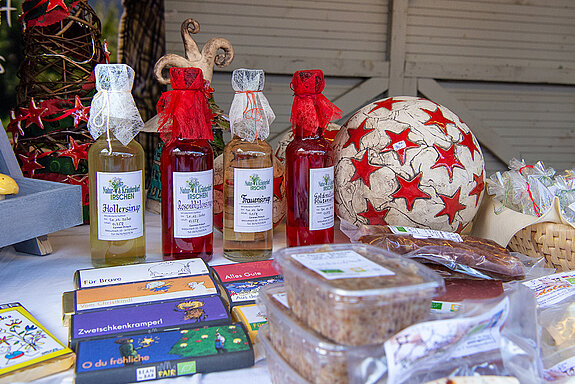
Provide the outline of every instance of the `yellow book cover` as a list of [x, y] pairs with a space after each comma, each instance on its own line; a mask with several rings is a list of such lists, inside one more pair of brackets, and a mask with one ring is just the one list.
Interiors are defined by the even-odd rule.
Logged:
[[0, 304], [0, 384], [16, 381], [29, 381], [68, 369], [73, 365], [75, 358], [74, 353], [51, 334], [22, 306], [18, 303]]

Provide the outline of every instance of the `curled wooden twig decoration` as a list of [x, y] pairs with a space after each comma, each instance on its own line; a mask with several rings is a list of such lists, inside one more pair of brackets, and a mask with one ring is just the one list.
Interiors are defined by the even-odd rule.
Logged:
[[[201, 69], [207, 82], [211, 82], [213, 73], [214, 64], [219, 67], [224, 67], [228, 65], [232, 62], [234, 55], [234, 51], [232, 45], [227, 39], [219, 37], [213, 38], [207, 41], [200, 52], [198, 47], [191, 35], [199, 33], [200, 27], [199, 23], [194, 19], [189, 18], [183, 22], [181, 28], [181, 34], [184, 46], [185, 53], [185, 57], [173, 54], [168, 54], [159, 59], [154, 68], [154, 75], [159, 82], [166, 85], [170, 83], [170, 78], [164, 76], [163, 71], [171, 67], [195, 67]], [[223, 49], [223, 53], [218, 52]]]

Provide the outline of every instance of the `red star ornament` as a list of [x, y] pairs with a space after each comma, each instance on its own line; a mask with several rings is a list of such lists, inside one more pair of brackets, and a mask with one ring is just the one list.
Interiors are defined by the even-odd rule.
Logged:
[[458, 143], [459, 145], [464, 146], [468, 148], [471, 154], [472, 160], [474, 160], [474, 154], [476, 150], [479, 154], [479, 151], [478, 146], [474, 143], [473, 136], [471, 132], [465, 133], [459, 128], [458, 128], [463, 137], [462, 141]]
[[365, 129], [365, 125], [367, 120], [367, 118], [362, 121], [362, 123], [356, 128], [347, 130], [349, 137], [347, 141], [343, 146], [345, 148], [352, 143], [355, 147], [358, 152], [360, 150], [359, 145], [362, 137], [371, 132], [375, 130], [374, 128], [370, 129]]
[[31, 98], [28, 108], [22, 108], [20, 109], [25, 117], [26, 123], [25, 127], [27, 128], [31, 125], [34, 124], [38, 125], [42, 130], [44, 127], [41, 117], [43, 115], [47, 112], [48, 108], [44, 107], [38, 108], [35, 103], [33, 98]]
[[29, 177], [33, 176], [36, 170], [45, 168], [41, 164], [37, 163], [38, 152], [34, 151], [26, 154], [18, 154], [18, 156], [22, 162], [21, 169], [24, 175]]
[[376, 106], [367, 113], [371, 113], [378, 109], [385, 108], [389, 110], [390, 111], [392, 111], [393, 104], [400, 102], [402, 100], [395, 100], [392, 98], [388, 98], [381, 101], [375, 102]]
[[87, 159], [88, 156], [86, 148], [90, 145], [89, 143], [78, 145], [72, 137], [70, 137], [70, 141], [68, 149], [59, 151], [59, 156], [71, 157], [75, 169], [79, 168], [78, 167], [79, 161], [82, 159]]
[[74, 109], [72, 113], [74, 120], [74, 127], [77, 128], [78, 124], [82, 121], [83, 121], [87, 122], [89, 118], [89, 113], [90, 107], [84, 107], [78, 95], [76, 95], [75, 98], [75, 104]]
[[421, 190], [419, 185], [422, 175], [421, 171], [411, 180], [404, 179], [398, 174], [396, 178], [399, 184], [399, 189], [391, 196], [394, 198], [405, 198], [408, 210], [411, 211], [413, 207], [414, 203], [416, 199], [428, 199], [432, 197], [425, 192]]
[[473, 175], [476, 186], [470, 191], [469, 195], [476, 195], [476, 207], [479, 203], [479, 200], [482, 192], [483, 192], [485, 184], [484, 183], [484, 172], [482, 169], [482, 172], [480, 176], [473, 174]]
[[57, 7], [61, 7], [64, 11], [68, 11], [68, 8], [65, 3], [64, 0], [48, 0], [48, 6], [46, 12], [46, 13], [50, 12], [56, 8]]
[[466, 169], [461, 163], [458, 158], [455, 157], [455, 145], [452, 144], [449, 149], [445, 150], [434, 143], [434, 147], [438, 153], [439, 156], [435, 164], [431, 167], [432, 169], [437, 168], [442, 166], [446, 168], [448, 173], [450, 182], [452, 181], [453, 177], [453, 169], [457, 167], [457, 168]]
[[370, 165], [369, 163], [368, 154], [368, 148], [364, 153], [364, 154], [361, 160], [357, 160], [353, 158], [351, 160], [353, 165], [355, 169], [355, 172], [350, 181], [351, 182], [361, 178], [366, 186], [370, 187], [370, 182], [369, 178], [371, 173], [383, 167]]
[[[280, 177], [275, 177], [273, 180], [273, 196], [274, 196], [281, 200], [282, 195], [281, 192], [281, 187], [284, 180], [284, 176], [278, 176]], [[222, 186], [223, 188], [223, 183]]]
[[408, 135], [412, 129], [407, 128], [398, 134], [391, 131], [386, 130], [386, 132], [391, 141], [381, 152], [385, 152], [392, 151], [396, 152], [399, 156], [400, 162], [403, 165], [405, 162], [405, 153], [407, 149], [411, 148], [415, 148], [419, 147], [418, 145], [408, 139]]
[[459, 201], [461, 190], [461, 186], [455, 194], [451, 197], [439, 194], [438, 195], [443, 201], [444, 205], [443, 209], [434, 216], [437, 217], [444, 215], [447, 215], [449, 219], [449, 224], [452, 224], [457, 213], [457, 212], [466, 208], [466, 206], [461, 204]]
[[447, 134], [447, 124], [455, 124], [454, 122], [446, 118], [443, 114], [441, 110], [438, 105], [436, 111], [432, 111], [425, 109], [421, 109], [425, 112], [430, 116], [430, 119], [423, 124], [426, 125], [436, 125], [443, 131], [446, 136]]
[[370, 200], [366, 199], [367, 205], [367, 211], [358, 213], [358, 215], [367, 219], [369, 225], [389, 225], [385, 220], [385, 218], [390, 209], [391, 208], [384, 208], [383, 210], [379, 211], [374, 208]]

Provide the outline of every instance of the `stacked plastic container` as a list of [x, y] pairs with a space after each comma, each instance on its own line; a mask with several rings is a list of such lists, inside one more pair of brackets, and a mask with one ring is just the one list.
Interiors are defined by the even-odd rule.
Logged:
[[402, 329], [426, 318], [429, 314], [432, 298], [444, 292], [444, 280], [436, 273], [416, 262], [366, 244], [334, 244], [287, 248], [274, 253], [275, 266], [284, 276], [284, 284], [267, 287], [260, 291], [258, 304], [265, 308], [269, 324], [259, 332], [258, 339], [264, 346], [273, 383], [292, 383], [339, 384], [348, 383], [347, 355], [351, 352], [368, 354], [371, 349]]

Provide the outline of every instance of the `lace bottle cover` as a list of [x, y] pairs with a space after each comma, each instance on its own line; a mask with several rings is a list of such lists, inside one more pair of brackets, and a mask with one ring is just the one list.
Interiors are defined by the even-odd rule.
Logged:
[[268, 101], [262, 92], [264, 85], [264, 74], [263, 70], [238, 69], [233, 71], [232, 76], [232, 87], [235, 91], [235, 95], [231, 105], [229, 116], [230, 118], [230, 126], [232, 134], [236, 135], [245, 140], [252, 142], [257, 139], [264, 140], [268, 137], [270, 130], [270, 125], [276, 117]]
[[131, 91], [134, 79], [134, 70], [126, 64], [99, 64], [95, 67], [96, 87], [97, 92], [92, 100], [88, 124], [88, 128], [91, 135], [95, 139], [108, 130], [124, 145], [127, 145], [138, 133], [142, 129], [144, 124], [138, 111], [132, 96]]

